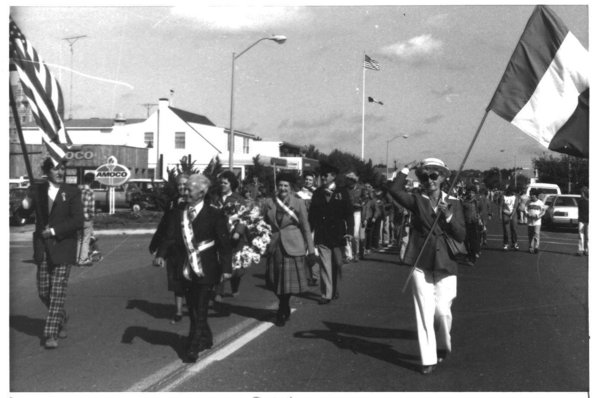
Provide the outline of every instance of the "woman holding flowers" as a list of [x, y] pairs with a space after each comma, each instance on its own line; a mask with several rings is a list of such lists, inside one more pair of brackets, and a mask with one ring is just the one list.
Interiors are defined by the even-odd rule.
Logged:
[[277, 187], [275, 197], [266, 199], [263, 209], [264, 221], [271, 226], [271, 241], [267, 250], [267, 267], [266, 276], [267, 286], [279, 297], [279, 306], [276, 316], [276, 326], [284, 326], [290, 316], [291, 311], [289, 302], [292, 294], [300, 294], [307, 289], [305, 257], [308, 252], [308, 260], [310, 264], [316, 263], [315, 250], [308, 221], [307, 210], [304, 201], [295, 195], [293, 188], [296, 179], [294, 175], [286, 173], [280, 173], [277, 178]]

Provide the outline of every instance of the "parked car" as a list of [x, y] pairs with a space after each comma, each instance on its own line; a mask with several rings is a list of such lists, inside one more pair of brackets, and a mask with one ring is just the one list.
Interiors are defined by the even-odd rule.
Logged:
[[[150, 209], [155, 208], [155, 202], [153, 199], [153, 194], [155, 187], [161, 188], [165, 185], [162, 180], [153, 182], [151, 179], [130, 179], [124, 184], [114, 188], [115, 202], [115, 209], [129, 209], [133, 210]], [[109, 190], [107, 186], [95, 182], [90, 186], [94, 190], [95, 200], [95, 206], [97, 210], [104, 211], [108, 211], [108, 196]]]
[[20, 187], [9, 188], [9, 222], [11, 226], [22, 226], [31, 223], [35, 223], [35, 212], [31, 213], [29, 216], [25, 216], [22, 210], [20, 210], [21, 204], [27, 193], [28, 189]]
[[560, 187], [556, 184], [546, 183], [530, 183], [526, 188], [526, 195], [529, 196], [531, 190], [535, 189], [538, 193], [538, 199], [545, 201], [545, 198], [549, 195], [560, 195], [561, 193]]
[[577, 202], [581, 195], [563, 194], [565, 195], [552, 195], [546, 199], [545, 204], [547, 206], [546, 211], [542, 219], [543, 224], [550, 227], [558, 226], [578, 228], [578, 207]]

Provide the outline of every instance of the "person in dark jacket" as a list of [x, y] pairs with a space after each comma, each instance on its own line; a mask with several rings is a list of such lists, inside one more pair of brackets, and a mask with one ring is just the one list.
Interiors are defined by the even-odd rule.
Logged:
[[480, 255], [480, 226], [482, 225], [481, 216], [481, 203], [476, 196], [476, 189], [472, 184], [466, 187], [466, 195], [462, 202], [463, 212], [466, 230], [466, 236], [465, 243], [468, 253], [468, 257], [467, 264], [472, 266]]
[[65, 163], [55, 164], [51, 158], [46, 158], [42, 165], [42, 171], [46, 177], [46, 181], [39, 183], [33, 183], [26, 197], [22, 203], [22, 211], [27, 217], [35, 210], [36, 218], [36, 223], [33, 235], [34, 261], [37, 267], [37, 285], [39, 297], [48, 310], [43, 333], [45, 348], [52, 349], [58, 347], [58, 338], [67, 338], [66, 327], [68, 317], [65, 308], [65, 303], [69, 276], [72, 265], [77, 263], [78, 232], [82, 230], [84, 223], [83, 210], [80, 191], [76, 186], [65, 184]]
[[[202, 174], [192, 174], [186, 184], [185, 193], [187, 205], [183, 210], [176, 208], [169, 211], [165, 237], [158, 250], [157, 256], [163, 259], [168, 257], [173, 258], [175, 264], [181, 264], [184, 281], [184, 290], [190, 318], [190, 324], [185, 361], [195, 363], [201, 351], [211, 348], [213, 344], [213, 337], [208, 322], [208, 307], [215, 285], [231, 277], [232, 267], [232, 252], [226, 217], [222, 211], [214, 206], [205, 198], [210, 186], [210, 180]], [[159, 264], [164, 267], [164, 260]]]
[[[451, 351], [451, 332], [452, 318], [451, 305], [456, 296], [458, 264], [447, 243], [448, 237], [460, 242], [464, 241], [466, 233], [461, 204], [459, 200], [446, 194], [439, 188], [450, 174], [449, 168], [439, 159], [428, 158], [418, 162], [413, 162], [406, 166], [394, 179], [388, 190], [392, 197], [413, 214], [413, 224], [404, 261], [414, 267], [411, 278], [419, 344], [423, 374], [429, 374]], [[420, 181], [422, 189], [422, 193], [410, 193], [405, 190], [405, 182], [410, 169], [416, 169], [416, 174]], [[416, 261], [423, 244], [425, 248], [418, 263]], [[438, 222], [434, 228], [434, 221], [438, 213], [441, 213]], [[431, 238], [426, 241], [428, 234], [433, 227]]]
[[338, 280], [343, 262], [343, 254], [347, 239], [351, 239], [354, 225], [353, 207], [347, 189], [336, 186], [335, 181], [339, 169], [324, 162], [320, 168], [322, 185], [313, 194], [309, 212], [309, 221], [311, 228], [314, 232], [314, 242], [319, 257], [321, 269], [321, 297], [318, 304], [328, 304], [333, 299], [339, 298], [338, 285]]
[[589, 190], [587, 186], [581, 187], [581, 198], [578, 199], [578, 231], [579, 233], [578, 250], [577, 254], [580, 256], [589, 254], [589, 249], [588, 245], [589, 235], [588, 231], [589, 225]]

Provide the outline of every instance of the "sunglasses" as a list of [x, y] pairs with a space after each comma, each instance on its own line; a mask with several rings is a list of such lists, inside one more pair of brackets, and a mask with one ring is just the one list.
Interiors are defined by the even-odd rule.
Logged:
[[428, 181], [429, 179], [433, 181], [435, 181], [439, 178], [440, 174], [436, 172], [434, 172], [427, 174], [423, 174], [419, 175], [419, 180], [423, 181], [424, 182]]

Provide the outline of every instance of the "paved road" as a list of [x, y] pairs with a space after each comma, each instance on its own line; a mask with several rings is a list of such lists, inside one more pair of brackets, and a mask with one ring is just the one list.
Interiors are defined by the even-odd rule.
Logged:
[[[382, 392], [403, 391], [426, 392], [447, 391], [498, 392], [533, 391], [585, 392], [589, 390], [588, 277], [588, 258], [575, 256], [577, 234], [561, 231], [543, 232], [541, 254], [502, 251], [498, 227], [492, 224], [489, 246], [475, 267], [460, 268], [458, 297], [454, 304], [453, 355], [430, 376], [421, 376], [416, 370], [418, 356], [411, 296], [400, 291], [410, 268], [398, 264], [396, 250], [374, 254], [368, 260], [345, 265], [340, 299], [325, 306], [316, 305], [317, 289], [301, 297], [293, 297], [291, 322], [281, 329], [271, 323], [277, 300], [264, 286], [264, 264], [253, 266], [244, 277], [240, 296], [227, 298], [221, 311], [210, 310], [210, 321], [215, 337], [215, 347], [193, 365], [181, 364], [182, 338], [187, 332], [187, 319], [176, 325], [168, 324], [173, 310], [172, 297], [166, 290], [165, 270], [150, 267], [151, 257], [146, 250], [150, 235], [107, 234], [100, 241], [106, 260], [90, 268], [72, 268], [67, 306], [70, 313], [69, 338], [61, 341], [58, 350], [48, 351], [41, 346], [44, 310], [35, 292], [35, 267], [31, 262], [31, 248], [27, 240], [10, 239], [10, 390], [15, 392], [106, 391], [290, 391], [303, 392], [326, 391]], [[522, 237], [526, 235], [525, 226], [518, 227]]]

